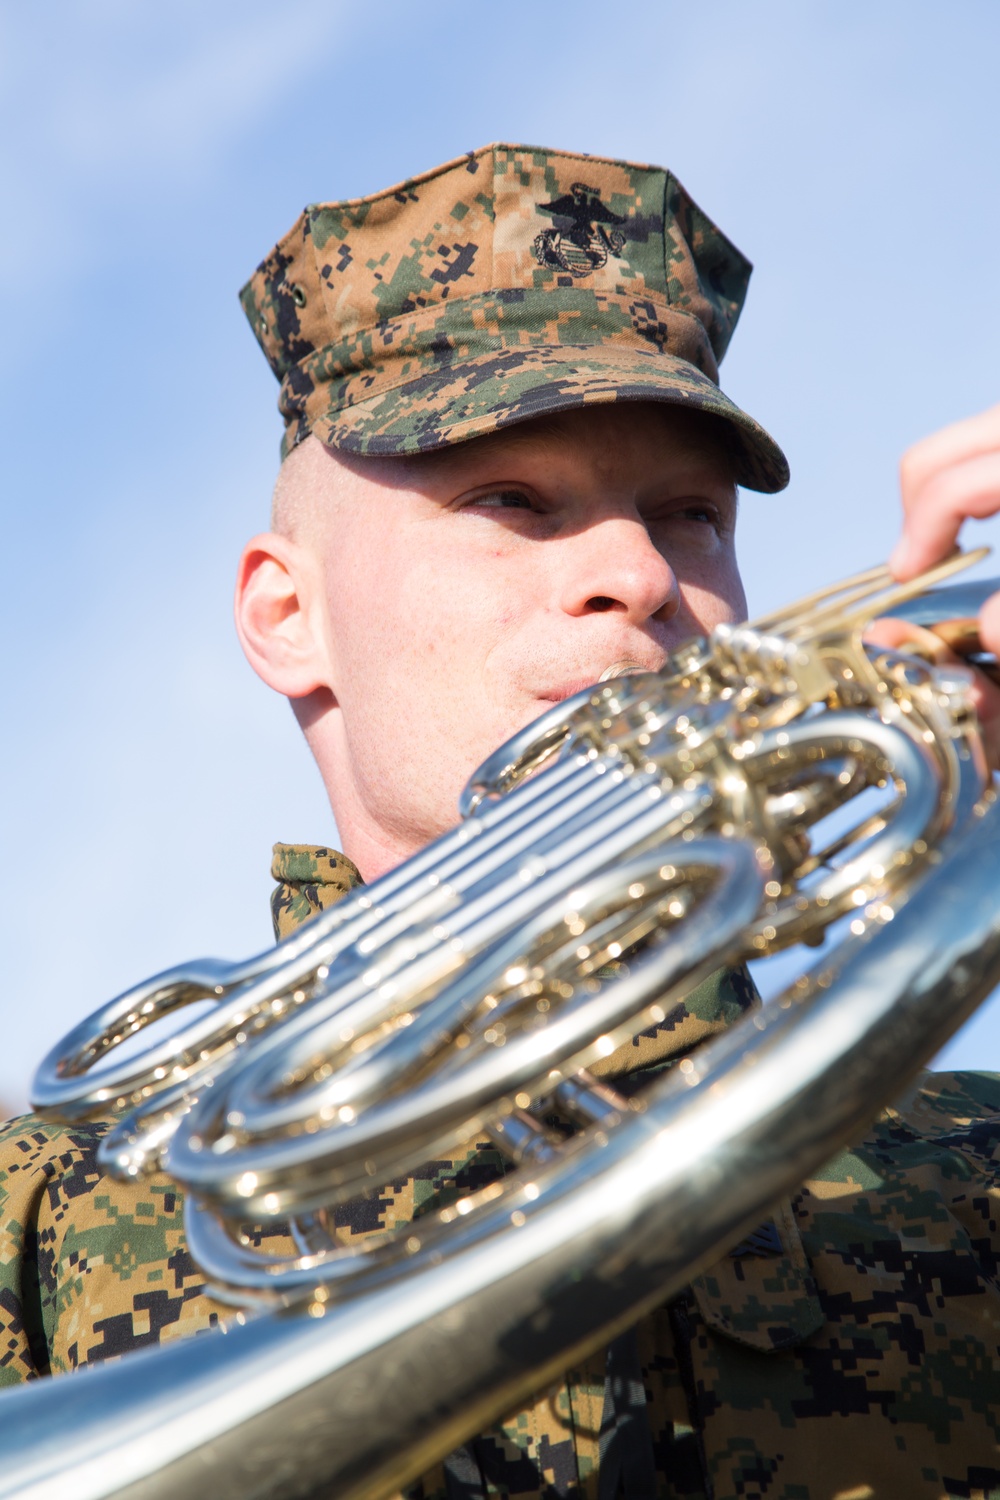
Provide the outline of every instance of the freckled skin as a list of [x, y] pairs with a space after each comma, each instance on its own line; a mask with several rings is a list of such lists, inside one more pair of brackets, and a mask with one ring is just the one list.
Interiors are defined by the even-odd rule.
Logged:
[[[311, 586], [311, 671], [293, 680], [247, 653], [266, 680], [291, 696], [330, 795], [342, 846], [370, 880], [455, 823], [457, 795], [477, 763], [515, 730], [622, 659], [655, 669], [677, 643], [720, 622], [744, 617], [745, 602], [735, 554], [736, 493], [720, 429], [712, 418], [645, 404], [595, 407], [414, 458], [364, 459], [304, 444], [298, 481], [306, 487], [313, 524], [295, 538], [296, 564]], [[259, 537], [248, 550], [265, 551], [269, 539]]]

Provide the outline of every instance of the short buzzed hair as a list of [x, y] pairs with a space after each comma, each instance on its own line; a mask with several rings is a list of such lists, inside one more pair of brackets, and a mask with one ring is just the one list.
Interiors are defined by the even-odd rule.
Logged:
[[273, 489], [271, 507], [271, 527], [273, 531], [292, 540], [307, 544], [318, 540], [317, 507], [321, 491], [323, 506], [329, 505], [326, 480], [330, 470], [332, 455], [316, 437], [310, 436], [289, 453], [282, 464]]

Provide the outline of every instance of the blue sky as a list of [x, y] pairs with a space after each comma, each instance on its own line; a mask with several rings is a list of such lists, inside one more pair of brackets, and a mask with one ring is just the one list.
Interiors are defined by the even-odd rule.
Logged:
[[[134, 0], [88, 0], [87, 6], [7, 7], [0, 13], [0, 108], [5, 146], [0, 273], [3, 325], [6, 734], [0, 742], [4, 1024], [0, 1098], [18, 1107], [35, 1060], [75, 1018], [146, 972], [200, 952], [239, 956], [267, 944], [270, 843], [335, 839], [326, 799], [286, 707], [258, 683], [238, 652], [229, 615], [232, 579], [241, 541], [265, 523], [279, 440], [275, 387], [237, 308], [236, 289], [307, 201], [367, 193], [498, 137], [666, 163], [757, 266], [746, 311], [723, 372], [725, 387], [780, 438], [791, 460], [794, 482], [786, 496], [745, 498], [740, 543], [752, 613], [888, 555], [897, 528], [896, 463], [907, 442], [997, 399], [999, 206], [995, 104], [1000, 15], [994, 0], [898, 1], [716, 0], [712, 7], [653, 0], [624, 9], [596, 3], [479, 5], [230, 0], [151, 7]], [[951, 1046], [949, 1062], [1000, 1068], [1000, 1006], [993, 1004]], [[1000, 542], [1000, 524], [985, 523], [974, 538]]]

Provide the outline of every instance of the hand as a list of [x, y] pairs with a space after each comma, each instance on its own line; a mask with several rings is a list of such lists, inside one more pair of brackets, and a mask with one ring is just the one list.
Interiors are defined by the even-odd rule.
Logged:
[[[903, 532], [889, 562], [896, 578], [905, 580], [947, 556], [954, 549], [963, 520], [970, 517], [983, 519], [1000, 511], [1000, 404], [974, 417], [953, 424], [913, 445], [903, 456], [900, 467], [901, 494], [904, 513]], [[1000, 644], [1000, 636], [990, 643], [990, 650]], [[999, 614], [993, 628], [1000, 624]]]
[[[956, 423], [915, 444], [904, 455], [899, 469], [904, 517], [902, 534], [890, 560], [891, 571], [902, 582], [947, 556], [955, 547], [963, 520], [969, 517], [983, 519], [1000, 511], [1000, 404], [974, 417]], [[1000, 769], [1000, 690], [980, 673], [975, 674], [974, 696], [992, 766]], [[989, 599], [979, 615], [979, 632], [984, 648], [1000, 657], [1000, 592]], [[880, 621], [870, 634], [885, 644], [902, 644], [903, 636], [894, 622]]]

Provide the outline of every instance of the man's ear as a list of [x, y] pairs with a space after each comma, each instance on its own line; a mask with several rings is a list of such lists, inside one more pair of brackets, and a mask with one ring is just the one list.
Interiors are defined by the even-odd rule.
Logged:
[[276, 533], [256, 535], [245, 547], [239, 563], [235, 600], [236, 629], [249, 663], [271, 688], [292, 699], [302, 698], [320, 688], [330, 688], [325, 632], [321, 571], [315, 557], [300, 545]]

